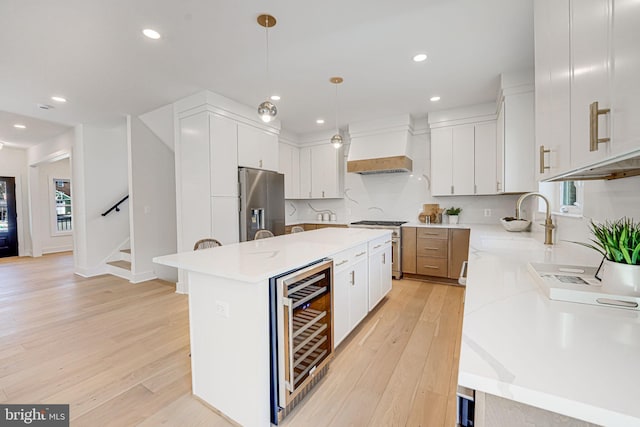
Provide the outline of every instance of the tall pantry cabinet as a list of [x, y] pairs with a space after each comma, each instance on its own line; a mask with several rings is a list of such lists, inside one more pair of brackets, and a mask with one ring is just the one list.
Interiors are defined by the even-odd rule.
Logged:
[[[211, 92], [203, 92], [178, 101], [174, 105], [176, 175], [178, 251], [191, 251], [197, 239], [214, 238], [225, 244], [239, 242], [238, 166], [246, 166], [270, 170], [278, 170], [278, 146], [279, 122], [266, 124], [258, 121], [252, 108], [240, 104]], [[186, 291], [186, 275], [180, 273], [178, 291]]]

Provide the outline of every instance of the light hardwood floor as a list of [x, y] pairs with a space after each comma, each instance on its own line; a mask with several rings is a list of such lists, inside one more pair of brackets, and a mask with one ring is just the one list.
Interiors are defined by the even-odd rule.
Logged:
[[[191, 396], [187, 296], [175, 294], [173, 284], [157, 280], [134, 285], [113, 276], [103, 276], [87, 279], [73, 275], [73, 260], [69, 253], [36, 258], [0, 258], [0, 403], [70, 403], [71, 426], [228, 426], [233, 425]], [[285, 421], [283, 426], [455, 426], [455, 397], [464, 288], [408, 280], [396, 281], [390, 294], [339, 347], [326, 377]]]

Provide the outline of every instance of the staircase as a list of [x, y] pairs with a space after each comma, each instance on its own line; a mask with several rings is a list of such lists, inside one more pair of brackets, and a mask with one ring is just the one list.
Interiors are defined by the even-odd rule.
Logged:
[[113, 257], [114, 259], [106, 263], [107, 271], [108, 273], [116, 276], [130, 281], [132, 280], [131, 263], [131, 249], [122, 249]]

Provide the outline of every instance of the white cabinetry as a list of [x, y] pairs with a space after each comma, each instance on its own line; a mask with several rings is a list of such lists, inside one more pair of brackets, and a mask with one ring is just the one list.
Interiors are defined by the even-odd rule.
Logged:
[[392, 288], [392, 249], [390, 237], [384, 237], [369, 242], [368, 253], [368, 267], [369, 285], [368, 292], [369, 310], [372, 310]]
[[[608, 144], [599, 144], [598, 151], [590, 151], [590, 104], [597, 101], [599, 110], [611, 108], [611, 101], [609, 84], [610, 74], [610, 46], [609, 27], [611, 4], [611, 0], [572, 0], [571, 5], [571, 86], [571, 168], [584, 166], [605, 158], [608, 154]], [[599, 116], [598, 120], [600, 125], [598, 138], [611, 137], [609, 114]]]
[[570, 0], [539, 0], [534, 3], [535, 37], [535, 106], [536, 164], [535, 173], [538, 180], [555, 175], [569, 168], [570, 130], [570, 100], [570, 29], [569, 25], [570, 7]]
[[368, 287], [367, 254], [367, 245], [365, 244], [342, 252], [334, 256], [334, 345], [337, 346], [360, 322], [368, 314]]
[[225, 244], [238, 242], [237, 168], [236, 163], [237, 142], [236, 135], [237, 124], [232, 120], [205, 111], [179, 119], [180, 133], [180, 159], [181, 219], [179, 223], [181, 227], [181, 250], [190, 250], [197, 240], [207, 237], [213, 237]]
[[612, 40], [614, 53], [613, 62], [613, 70], [612, 99], [613, 105], [612, 114], [613, 130], [611, 148], [612, 154], [619, 154], [640, 148], [640, 85], [637, 80], [640, 75], [640, 57], [638, 45], [640, 38], [640, 3], [636, 0], [614, 0]]
[[299, 148], [293, 146], [285, 143], [279, 143], [279, 172], [284, 174], [285, 190], [285, 199], [300, 199], [300, 152]]
[[536, 190], [534, 167], [535, 162], [531, 160], [534, 155], [534, 94], [531, 90], [526, 92], [505, 94], [501, 103], [497, 122], [499, 127], [497, 141], [497, 159], [496, 163], [497, 169], [497, 186], [491, 190], [503, 193], [522, 193]]
[[278, 163], [279, 159], [278, 152], [278, 139], [277, 135], [254, 127], [242, 124], [238, 124], [238, 166], [275, 171], [278, 171]]
[[496, 126], [495, 121], [444, 127], [433, 129], [431, 135], [431, 188], [433, 196], [454, 195], [495, 194], [495, 168]]
[[328, 143], [320, 145], [306, 146], [300, 149], [299, 165], [300, 171], [300, 198], [307, 199], [342, 198], [344, 189], [344, 167], [343, 148], [337, 149]]

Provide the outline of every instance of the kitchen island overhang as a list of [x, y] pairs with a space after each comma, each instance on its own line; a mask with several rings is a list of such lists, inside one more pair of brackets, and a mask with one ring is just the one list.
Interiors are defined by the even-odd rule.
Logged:
[[235, 244], [204, 250], [157, 257], [153, 262], [183, 269], [188, 272], [192, 379], [193, 394], [226, 416], [243, 425], [252, 426], [270, 425], [270, 345], [269, 279], [332, 256], [350, 248], [379, 239], [391, 239], [391, 233], [386, 230], [328, 228], [318, 230]]

